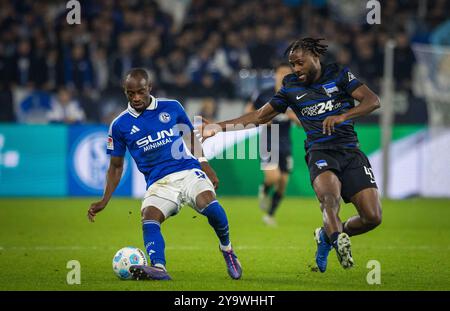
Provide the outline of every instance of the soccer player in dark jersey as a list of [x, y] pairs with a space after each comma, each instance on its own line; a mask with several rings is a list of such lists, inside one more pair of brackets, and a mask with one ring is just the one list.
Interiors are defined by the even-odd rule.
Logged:
[[[280, 203], [285, 191], [293, 165], [293, 161], [291, 153], [291, 142], [290, 135], [291, 121], [299, 122], [292, 110], [288, 109], [285, 114], [280, 114], [274, 118], [268, 128], [266, 133], [261, 133], [262, 140], [264, 139], [267, 146], [267, 151], [277, 152], [279, 161], [276, 163], [271, 163], [271, 159], [261, 159], [261, 163], [264, 173], [264, 179], [259, 188], [259, 203], [260, 207], [265, 213], [263, 220], [268, 226], [275, 226], [276, 224], [274, 217], [276, 210]], [[281, 63], [276, 66], [274, 76], [275, 86], [264, 89], [260, 92], [253, 95], [251, 100], [247, 105], [245, 111], [249, 112], [257, 110], [264, 106], [282, 87], [283, 78], [292, 72], [291, 66], [287, 63]], [[278, 143], [273, 145], [271, 141], [272, 134], [270, 132], [272, 124], [276, 124], [279, 128]], [[269, 193], [274, 186], [275, 189], [271, 198]], [[277, 148], [277, 150], [272, 150], [272, 148]]]
[[[204, 138], [215, 135], [219, 131], [225, 129], [226, 124], [257, 125], [267, 123], [279, 114], [285, 112], [288, 107], [292, 109], [300, 120], [307, 135], [305, 142], [306, 160], [310, 173], [310, 180], [319, 202], [323, 217], [323, 227], [315, 229], [315, 238], [317, 245], [316, 262], [320, 272], [325, 272], [329, 252], [334, 246], [340, 263], [345, 269], [353, 266], [350, 237], [370, 231], [381, 223], [382, 214], [378, 191], [369, 160], [359, 148], [359, 144], [354, 127], [354, 119], [364, 116], [379, 108], [380, 104], [378, 96], [356, 78], [348, 69], [335, 64], [324, 65], [320, 61], [320, 56], [326, 52], [327, 46], [320, 42], [324, 39], [304, 38], [291, 43], [286, 52], [294, 73], [284, 77], [283, 86], [269, 102], [259, 109], [235, 119], [208, 126], [207, 120], [204, 121], [202, 132]], [[342, 222], [339, 216], [341, 196], [346, 203], [351, 202], [356, 208], [358, 214]], [[359, 105], [355, 105], [354, 100], [359, 101]]]

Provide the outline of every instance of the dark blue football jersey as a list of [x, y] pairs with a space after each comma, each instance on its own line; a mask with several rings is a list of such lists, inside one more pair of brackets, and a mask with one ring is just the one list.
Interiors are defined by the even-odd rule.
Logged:
[[[291, 147], [290, 132], [291, 122], [285, 114], [281, 114], [272, 119], [272, 124], [277, 124], [279, 127], [279, 152], [286, 154], [291, 154]], [[253, 106], [256, 110], [262, 107], [266, 104], [270, 102], [275, 93], [275, 89], [273, 87], [262, 90], [260, 93], [255, 93], [252, 97], [251, 101]], [[271, 137], [271, 127], [269, 124], [268, 128], [266, 140], [267, 141], [268, 151], [270, 151], [272, 146]]]
[[305, 148], [306, 151], [319, 149], [339, 149], [358, 148], [359, 144], [356, 132], [354, 130], [354, 120], [348, 120], [340, 124], [335, 126], [335, 130], [331, 135], [323, 134], [323, 122], [326, 117], [333, 115], [339, 115], [344, 113], [355, 106], [354, 100], [350, 94], [362, 84], [348, 69], [333, 63], [322, 67], [322, 73], [318, 81], [309, 85], [300, 82], [295, 74], [290, 74], [285, 77], [283, 81], [283, 86], [270, 101], [273, 108], [280, 113], [284, 113], [288, 107], [293, 110], [301, 122], [306, 133]]

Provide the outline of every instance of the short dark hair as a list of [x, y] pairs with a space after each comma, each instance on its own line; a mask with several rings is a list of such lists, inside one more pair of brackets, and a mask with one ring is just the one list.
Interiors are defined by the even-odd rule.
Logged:
[[125, 80], [126, 80], [128, 76], [129, 76], [136, 79], [143, 78], [148, 82], [150, 83], [150, 76], [146, 69], [142, 68], [133, 68], [129, 70], [125, 76]]
[[315, 38], [307, 37], [295, 41], [290, 44], [285, 51], [284, 54], [286, 56], [298, 49], [304, 50], [309, 52], [315, 56], [318, 57], [325, 54], [327, 50], [328, 45], [322, 44], [320, 42], [326, 39], [322, 38]]

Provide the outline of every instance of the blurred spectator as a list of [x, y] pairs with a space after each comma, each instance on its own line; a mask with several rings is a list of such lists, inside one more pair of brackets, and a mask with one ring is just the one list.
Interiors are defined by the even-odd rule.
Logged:
[[65, 72], [65, 83], [68, 87], [73, 88], [82, 93], [87, 93], [93, 88], [94, 76], [93, 71], [92, 64], [90, 60], [86, 55], [84, 46], [80, 45], [75, 45], [72, 49], [71, 58], [66, 59], [64, 68]]
[[437, 28], [432, 34], [430, 40], [432, 44], [437, 45], [450, 45], [450, 19], [449, 19], [438, 27]]
[[220, 86], [222, 81], [222, 77], [218, 67], [213, 58], [213, 51], [211, 46], [205, 45], [200, 49], [198, 54], [193, 55], [189, 61], [188, 67], [188, 71], [191, 77], [192, 81], [194, 85], [194, 90], [197, 96], [211, 96], [218, 93], [220, 90]]
[[26, 91], [22, 89], [18, 90], [15, 90], [14, 94], [16, 107], [16, 118], [18, 122], [25, 123], [47, 123], [47, 114], [51, 107], [50, 101], [51, 97], [50, 93], [38, 90], [34, 91]]
[[352, 56], [349, 50], [345, 48], [341, 48], [339, 49], [338, 49], [336, 57], [336, 62], [347, 67], [352, 68], [354, 67], [352, 63]]
[[13, 71], [11, 76], [13, 80], [16, 85], [24, 87], [32, 85], [31, 74], [32, 76], [31, 59], [31, 46], [29, 40], [21, 40], [18, 44], [17, 48], [17, 52], [13, 60]]
[[132, 51], [133, 47], [132, 43], [131, 38], [127, 32], [119, 36], [119, 45], [117, 53], [113, 54], [111, 58], [110, 77], [111, 84], [114, 86], [120, 86], [123, 78], [128, 71], [132, 68], [133, 62], [133, 58]]
[[133, 63], [133, 67], [143, 67], [155, 74], [157, 67], [155, 63], [157, 58], [160, 51], [161, 44], [158, 39], [158, 36], [152, 35], [145, 40], [143, 45], [140, 47], [139, 52], [135, 59]]
[[49, 76], [47, 61], [48, 45], [44, 36], [39, 32], [39, 35], [35, 37], [34, 43], [34, 47], [33, 52], [30, 59], [31, 63], [30, 64], [30, 78], [32, 82], [34, 87], [42, 89], [47, 85]]
[[[361, 1], [317, 0], [275, 0], [221, 1], [191, 0], [183, 1], [181, 13], [173, 18], [173, 4], [181, 1], [144, 1], [92, 0], [83, 4], [82, 24], [68, 25], [65, 18], [66, 8], [56, 1], [24, 1], [0, 0], [0, 97], [2, 101], [1, 120], [11, 120], [12, 100], [17, 93], [38, 90], [19, 103], [27, 102], [28, 111], [31, 99], [45, 103], [45, 91], [53, 92], [61, 87], [72, 89], [86, 115], [87, 120], [98, 121], [124, 109], [111, 94], [122, 100], [121, 91], [116, 93], [126, 72], [133, 67], [140, 66], [147, 68], [156, 78], [158, 90], [172, 97], [208, 96], [221, 97], [244, 97], [247, 93], [240, 90], [254, 91], [262, 85], [251, 81], [265, 76], [264, 69], [273, 68], [274, 61], [284, 57], [283, 52], [292, 40], [305, 36], [317, 36], [326, 38], [330, 52], [321, 60], [325, 63], [335, 61], [351, 67], [359, 77], [377, 91], [382, 74], [384, 48], [388, 38], [395, 38], [397, 44], [394, 69], [398, 90], [408, 90], [415, 60], [410, 49], [411, 42], [448, 44], [450, 0], [429, 1], [421, 7], [418, 1], [397, 0], [387, 1], [382, 7], [382, 25], [367, 25], [365, 21], [367, 10]], [[101, 98], [111, 100], [111, 104], [99, 106], [95, 104]], [[15, 105], [19, 120], [24, 121], [22, 108], [18, 109]], [[159, 5], [165, 8], [164, 13]]]
[[276, 51], [271, 38], [272, 35], [271, 30], [267, 25], [259, 25], [257, 28], [256, 35], [257, 39], [255, 43], [250, 46], [249, 51], [251, 59], [252, 67], [256, 69], [269, 69], [273, 67], [273, 60], [276, 55]]
[[217, 118], [217, 105], [215, 99], [211, 97], [207, 97], [202, 100], [201, 106], [201, 110], [195, 115], [199, 115], [207, 119], [212, 122], [214, 122]]
[[160, 74], [160, 82], [162, 87], [173, 96], [184, 95], [189, 91], [190, 87], [191, 80], [186, 70], [187, 66], [187, 61], [185, 53], [180, 49], [175, 49], [165, 58], [159, 58], [157, 61]]
[[0, 122], [11, 122], [15, 120], [14, 111], [12, 92], [10, 87], [11, 81], [10, 82], [11, 64], [10, 59], [8, 58], [4, 44], [0, 41], [0, 102], [1, 106], [0, 113]]
[[377, 56], [375, 53], [375, 47], [372, 42], [372, 38], [369, 34], [361, 34], [356, 37], [355, 53], [357, 57], [356, 58], [356, 69], [353, 69], [361, 80], [366, 82], [371, 88], [375, 90], [379, 90], [377, 78], [381, 76], [382, 70], [382, 64], [378, 62]]
[[126, 98], [121, 88], [115, 88], [110, 90], [106, 93], [102, 95], [101, 99], [101, 103], [99, 106], [99, 119], [102, 124], [110, 125], [113, 120], [122, 112], [127, 108], [127, 103]]
[[0, 87], [0, 101], [1, 105], [0, 114], [0, 122], [11, 122], [15, 121], [13, 102], [12, 94], [10, 90], [6, 88]]
[[70, 124], [83, 122], [85, 119], [85, 113], [77, 100], [73, 99], [71, 94], [69, 90], [65, 88], [59, 88], [57, 95], [52, 97], [51, 103], [51, 107], [47, 114], [47, 118], [48, 122], [61, 123]]
[[224, 59], [225, 66], [222, 72], [224, 76], [231, 79], [233, 74], [244, 68], [248, 68], [251, 66], [251, 62], [249, 53], [245, 45], [241, 40], [237, 32], [231, 32], [227, 34], [225, 43], [223, 47], [216, 55], [219, 57]]
[[101, 92], [105, 90], [108, 86], [109, 78], [109, 70], [107, 58], [107, 53], [104, 48], [98, 47], [93, 53], [93, 62], [94, 78], [95, 82], [94, 84], [98, 91]]
[[397, 34], [396, 41], [396, 46], [394, 56], [394, 76], [396, 81], [396, 85], [397, 89], [406, 91], [410, 91], [411, 87], [412, 72], [413, 64], [415, 60], [414, 54], [410, 47], [409, 38], [405, 32], [401, 32]]

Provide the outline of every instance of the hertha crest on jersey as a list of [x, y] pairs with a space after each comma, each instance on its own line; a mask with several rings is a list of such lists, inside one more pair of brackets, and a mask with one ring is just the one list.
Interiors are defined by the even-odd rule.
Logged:
[[323, 88], [329, 97], [331, 97], [332, 96], [334, 92], [338, 92], [339, 90], [337, 86], [336, 87], [336, 82], [332, 82], [323, 85]]

